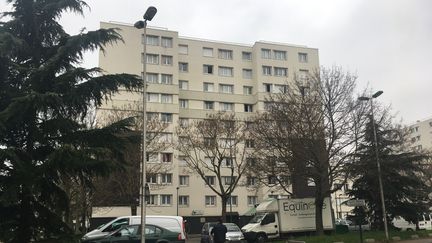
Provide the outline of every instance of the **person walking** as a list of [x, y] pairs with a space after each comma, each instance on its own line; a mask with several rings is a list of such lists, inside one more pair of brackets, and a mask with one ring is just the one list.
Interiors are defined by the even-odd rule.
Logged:
[[211, 235], [213, 236], [213, 242], [216, 243], [224, 243], [226, 239], [227, 228], [226, 227], [223, 223], [222, 218], [218, 219], [218, 223], [213, 227], [211, 231]]

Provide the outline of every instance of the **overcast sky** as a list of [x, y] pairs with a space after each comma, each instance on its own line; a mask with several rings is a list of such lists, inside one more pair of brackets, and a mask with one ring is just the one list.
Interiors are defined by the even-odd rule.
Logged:
[[[394, 112], [407, 124], [417, 120], [432, 117], [432, 74], [427, 73], [432, 69], [432, 1], [428, 0], [266, 0], [150, 0], [146, 1], [132, 0], [85, 0], [91, 8], [84, 17], [69, 14], [62, 18], [61, 22], [69, 34], [74, 34], [84, 27], [90, 30], [98, 29], [100, 21], [114, 21], [132, 24], [141, 18], [148, 6], [155, 6], [159, 11], [149, 25], [167, 28], [178, 32], [182, 36], [249, 44], [262, 40], [303, 45], [319, 49], [320, 64], [325, 66], [338, 65], [358, 75], [360, 88], [370, 86], [374, 91], [383, 90], [384, 94], [378, 99], [386, 104], [391, 104]], [[97, 66], [97, 54], [86, 55], [86, 66]], [[5, 4], [2, 0], [0, 7], [4, 9]]]

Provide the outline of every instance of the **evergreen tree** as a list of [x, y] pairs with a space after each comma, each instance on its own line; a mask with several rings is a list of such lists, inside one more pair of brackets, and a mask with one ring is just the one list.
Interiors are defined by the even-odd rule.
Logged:
[[0, 241], [21, 243], [56, 237], [60, 241], [60, 236], [70, 236], [73, 230], [66, 224], [69, 213], [69, 199], [62, 185], [62, 178], [77, 178], [85, 185], [90, 185], [92, 176], [108, 174], [112, 168], [116, 168], [123, 162], [122, 149], [127, 141], [125, 137], [118, 134], [127, 131], [127, 119], [101, 128], [87, 128], [86, 117], [95, 106], [99, 105], [122, 87], [129, 90], [138, 90], [142, 84], [137, 76], [127, 74], [103, 75], [101, 70], [97, 68], [86, 69], [79, 66], [85, 51], [92, 51], [121, 40], [121, 36], [113, 29], [101, 29], [72, 36], [67, 34], [58, 22], [62, 13], [69, 11], [82, 14], [87, 5], [82, 0], [8, 0], [14, 9], [1, 15], [8, 21], [0, 23]]
[[[386, 128], [375, 123], [377, 135], [378, 153], [381, 168], [381, 172], [388, 222], [390, 222], [396, 216], [401, 216], [410, 221], [416, 222], [418, 216], [427, 211], [430, 205], [429, 195], [431, 190], [426, 183], [426, 176], [422, 162], [425, 160], [425, 155], [415, 152], [407, 152], [402, 148], [405, 142], [405, 137], [400, 129], [390, 128]], [[368, 210], [368, 216], [374, 228], [383, 228], [382, 206], [380, 196], [378, 177], [376, 156], [372, 120], [370, 120], [366, 126], [364, 133], [364, 141], [358, 145], [357, 162], [352, 165], [351, 170], [354, 180], [352, 189], [348, 194], [354, 198], [366, 200]]]

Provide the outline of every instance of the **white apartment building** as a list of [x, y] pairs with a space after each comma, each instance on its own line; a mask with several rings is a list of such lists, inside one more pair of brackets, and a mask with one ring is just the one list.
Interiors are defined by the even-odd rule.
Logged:
[[[147, 112], [154, 112], [164, 121], [170, 124], [168, 128], [169, 136], [175, 140], [175, 128], [179, 121], [186, 122], [190, 119], [205, 118], [209, 112], [220, 111], [235, 112], [238, 117], [247, 118], [265, 109], [265, 96], [271, 92], [284, 92], [292, 81], [295, 74], [304, 75], [319, 67], [318, 49], [280, 43], [258, 41], [251, 45], [199, 39], [178, 36], [178, 32], [159, 28], [147, 28], [147, 58], [142, 57], [143, 43], [142, 30], [135, 29], [132, 25], [102, 22], [101, 28], [119, 28], [124, 41], [112, 46], [107, 46], [104, 53], [99, 54], [99, 67], [109, 73], [126, 73], [142, 75], [142, 61], [147, 61]], [[218, 216], [221, 211], [219, 197], [207, 187], [203, 181], [188, 168], [182, 158], [173, 147], [158, 155], [159, 160], [173, 164], [171, 172], [150, 179], [153, 184], [164, 184], [164, 187], [151, 187], [151, 199], [147, 209], [147, 214], [157, 214], [174, 215], [178, 212], [182, 216]], [[227, 212], [237, 212], [240, 216], [263, 199], [278, 194], [267, 188], [253, 189], [246, 186], [239, 186], [232, 195], [232, 204], [227, 206]], [[99, 112], [126, 105], [135, 102], [140, 102], [141, 94], [121, 92], [110, 101], [99, 108]], [[131, 214], [128, 207], [106, 207], [94, 210], [94, 217], [112, 217]]]
[[410, 132], [409, 137], [411, 141], [411, 148], [414, 150], [427, 150], [432, 151], [432, 117], [430, 118], [422, 120], [419, 120], [409, 126], [409, 130]]

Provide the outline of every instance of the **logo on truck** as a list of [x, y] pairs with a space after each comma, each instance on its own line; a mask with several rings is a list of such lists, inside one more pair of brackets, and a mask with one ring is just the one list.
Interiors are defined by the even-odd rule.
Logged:
[[[315, 208], [315, 204], [314, 202], [310, 202], [308, 203], [300, 201], [301, 202], [284, 202], [283, 205], [283, 210], [286, 211], [291, 211], [295, 213], [297, 211], [305, 211], [314, 210]], [[322, 209], [324, 209], [326, 208], [326, 204], [324, 201]]]

